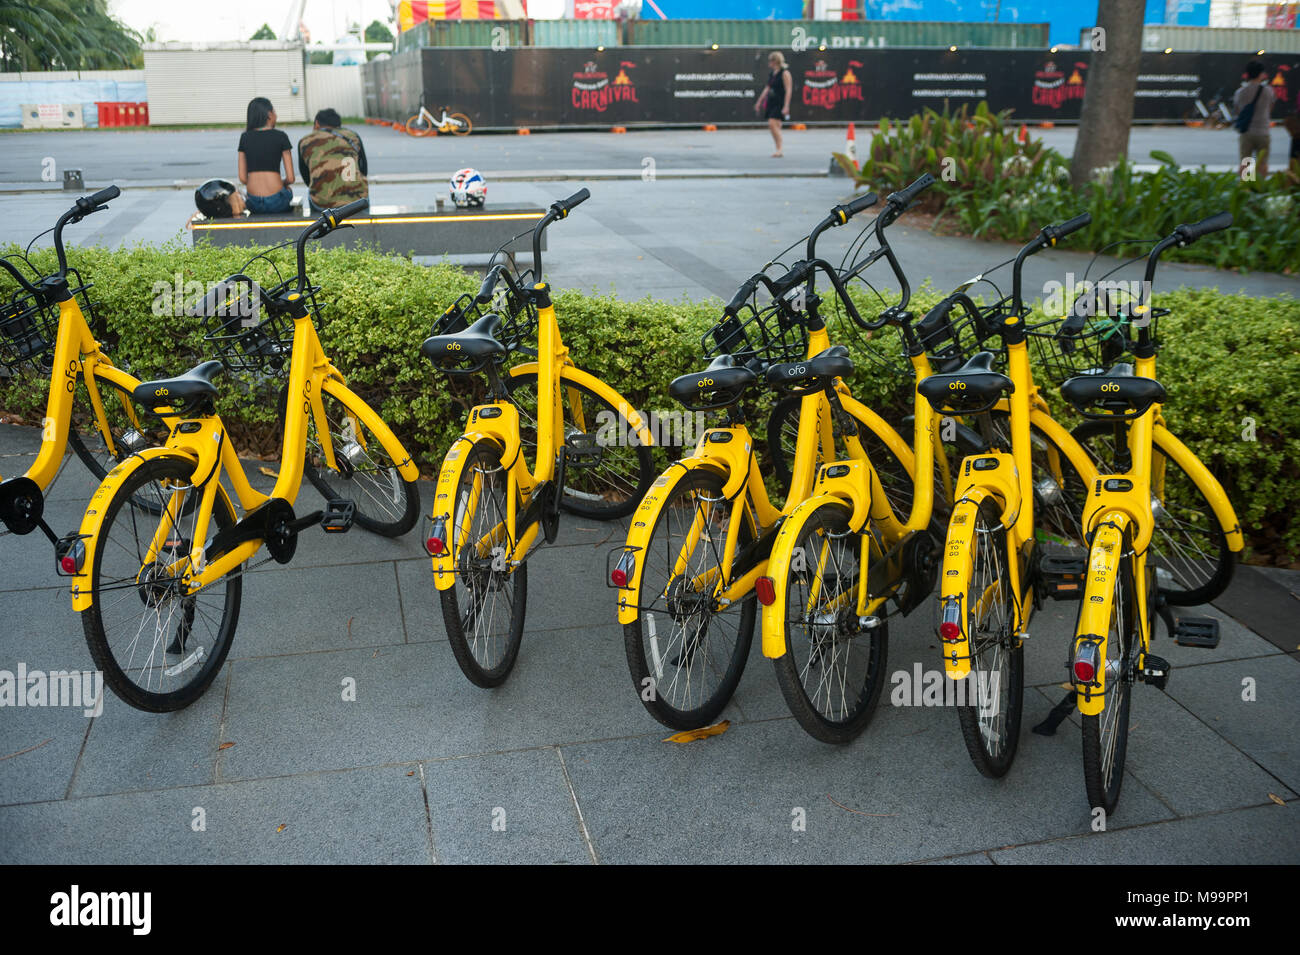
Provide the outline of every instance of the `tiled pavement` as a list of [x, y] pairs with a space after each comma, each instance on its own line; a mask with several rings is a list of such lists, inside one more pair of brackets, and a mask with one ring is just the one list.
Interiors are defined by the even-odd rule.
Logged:
[[[1078, 726], [1068, 722], [1050, 739], [1027, 732], [1054, 705], [1072, 607], [1050, 607], [1036, 618], [1027, 651], [1027, 724], [1016, 767], [998, 783], [977, 775], [964, 751], [954, 714], [939, 708], [893, 706], [886, 697], [864, 736], [843, 749], [814, 742], [787, 714], [770, 667], [757, 648], [728, 712], [729, 731], [701, 743], [672, 744], [635, 698], [603, 573], [605, 551], [622, 537], [618, 527], [566, 518], [556, 545], [538, 552], [531, 564], [528, 629], [516, 670], [504, 687], [490, 692], [470, 686], [454, 663], [417, 533], [389, 542], [357, 530], [337, 538], [307, 532], [292, 565], [259, 568], [247, 578], [241, 624], [225, 668], [205, 697], [186, 710], [164, 716], [136, 712], [109, 694], [101, 716], [85, 717], [80, 710], [0, 707], [0, 862], [968, 862], [981, 864], [1122, 862], [1293, 863], [1300, 861], [1300, 668], [1295, 657], [1222, 613], [1224, 640], [1215, 652], [1174, 647], [1162, 633], [1156, 649], [1175, 664], [1167, 692], [1137, 687], [1124, 796], [1105, 833], [1093, 833], [1083, 790]], [[41, 537], [0, 537], [0, 669], [92, 668], [81, 630]], [[891, 625], [890, 670], [907, 672], [937, 662], [927, 614], [920, 611]], [[48, 509], [56, 531], [74, 527], [91, 488], [88, 474], [72, 459], [52, 491]], [[31, 430], [0, 425], [0, 474], [20, 473], [37, 441]], [[342, 701], [344, 679], [356, 680], [356, 702]]]

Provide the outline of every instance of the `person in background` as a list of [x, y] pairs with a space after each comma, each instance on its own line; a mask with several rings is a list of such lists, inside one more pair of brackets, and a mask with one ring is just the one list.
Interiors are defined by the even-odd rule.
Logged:
[[247, 209], [254, 214], [271, 214], [288, 212], [293, 196], [290, 187], [294, 182], [291, 144], [286, 134], [275, 128], [276, 114], [270, 101], [262, 96], [250, 100], [247, 111], [247, 129], [241, 135], [238, 148], [238, 174], [247, 191]]
[[783, 157], [782, 121], [788, 121], [790, 117], [790, 105], [793, 86], [793, 79], [788, 69], [782, 52], [773, 50], [768, 59], [769, 67], [771, 71], [765, 88], [755, 105], [755, 113], [761, 112], [765, 117], [775, 144], [776, 151], [772, 154], [773, 158]]
[[[1256, 157], [1255, 177], [1259, 179], [1267, 178], [1268, 172], [1267, 164], [1270, 142], [1270, 118], [1275, 96], [1268, 83], [1263, 64], [1253, 60], [1246, 68], [1246, 80], [1234, 95], [1233, 104], [1238, 119], [1239, 145], [1239, 176], [1244, 179], [1247, 173], [1247, 160]], [[1245, 110], [1251, 110], [1248, 120], [1244, 114]]]
[[365, 177], [368, 173], [367, 162], [361, 138], [356, 132], [341, 127], [341, 118], [335, 109], [325, 108], [316, 113], [314, 129], [298, 142], [298, 165], [304, 181], [308, 184], [311, 210], [318, 213], [368, 196], [368, 186]]

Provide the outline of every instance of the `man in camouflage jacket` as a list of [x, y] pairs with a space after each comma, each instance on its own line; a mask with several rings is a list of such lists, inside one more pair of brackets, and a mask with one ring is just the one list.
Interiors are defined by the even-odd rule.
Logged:
[[304, 181], [308, 183], [311, 208], [317, 213], [369, 195], [365, 177], [368, 171], [366, 157], [360, 136], [352, 130], [341, 128], [341, 118], [335, 109], [323, 109], [316, 114], [313, 130], [300, 140], [298, 146], [298, 165]]

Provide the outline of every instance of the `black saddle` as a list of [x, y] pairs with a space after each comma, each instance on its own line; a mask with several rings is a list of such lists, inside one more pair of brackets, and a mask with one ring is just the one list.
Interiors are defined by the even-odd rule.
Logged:
[[503, 321], [497, 313], [489, 313], [464, 330], [453, 334], [430, 336], [420, 345], [420, 353], [444, 371], [466, 373], [480, 369], [497, 356], [506, 354], [508, 348], [497, 339]]
[[220, 361], [210, 360], [198, 365], [177, 377], [144, 382], [137, 386], [132, 393], [134, 400], [141, 405], [154, 411], [167, 406], [180, 414], [191, 411], [216, 396], [219, 390], [211, 379], [224, 368]]
[[846, 346], [834, 344], [810, 359], [769, 365], [766, 374], [766, 380], [769, 385], [786, 390], [797, 391], [810, 391], [822, 387], [833, 378], [850, 376], [855, 368]]
[[1002, 396], [1012, 394], [1015, 385], [1009, 377], [991, 368], [996, 355], [992, 352], [982, 350], [955, 371], [930, 375], [919, 384], [917, 390], [937, 409], [946, 407], [966, 413], [976, 413], [989, 410]]
[[734, 355], [724, 354], [715, 358], [705, 370], [677, 377], [669, 386], [669, 394], [690, 410], [708, 410], [722, 408], [735, 403], [749, 386], [758, 380], [757, 372], [738, 362]]
[[1119, 362], [1104, 373], [1073, 376], [1061, 386], [1061, 394], [1083, 415], [1090, 418], [1108, 418], [1117, 416], [1123, 419], [1135, 418], [1146, 412], [1152, 404], [1163, 403], [1167, 396], [1165, 388], [1156, 380], [1135, 375], [1133, 365]]

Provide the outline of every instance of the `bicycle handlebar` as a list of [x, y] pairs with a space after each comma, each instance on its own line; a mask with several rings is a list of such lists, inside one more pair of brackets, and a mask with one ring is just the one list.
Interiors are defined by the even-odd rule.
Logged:
[[558, 219], [566, 218], [571, 211], [590, 197], [590, 191], [585, 187], [565, 199], [554, 201], [548, 211], [542, 218], [533, 231], [533, 255], [534, 273], [536, 280], [540, 282], [542, 278], [541, 255], [541, 235], [547, 226]]
[[22, 273], [8, 259], [0, 258], [0, 263], [14, 278], [25, 291], [34, 295], [39, 294], [38, 289], [30, 283]]
[[937, 180], [929, 173], [924, 173], [912, 183], [900, 190], [890, 194], [887, 198], [887, 202], [891, 205], [901, 207], [906, 207], [923, 191]]
[[851, 217], [875, 204], [879, 199], [873, 191], [868, 193], [845, 204], [834, 206], [829, 215], [819, 223], [809, 234], [806, 250], [806, 260], [816, 259], [815, 246], [818, 238], [822, 232], [829, 228], [836, 227], [846, 224]]
[[1233, 224], [1233, 215], [1226, 210], [1191, 225], [1181, 224], [1176, 227], [1173, 234], [1180, 239], [1182, 245], [1190, 244], [1205, 235], [1226, 229]]
[[305, 248], [307, 241], [327, 235], [339, 227], [345, 219], [369, 208], [369, 200], [365, 198], [356, 200], [338, 208], [325, 210], [315, 221], [303, 230], [297, 238], [295, 246], [298, 281], [296, 292], [300, 295], [306, 287], [307, 281], [305, 258]]
[[1024, 313], [1022, 297], [1022, 277], [1021, 272], [1024, 261], [1030, 256], [1049, 246], [1055, 246], [1059, 240], [1089, 225], [1092, 221], [1089, 213], [1083, 213], [1057, 226], [1049, 225], [1043, 227], [1038, 235], [1021, 249], [1016, 257], [1013, 268], [1013, 281], [1012, 302], [1016, 317], [1021, 317]]
[[65, 277], [68, 269], [62, 237], [62, 232], [65, 225], [78, 222], [83, 218], [106, 207], [105, 203], [120, 196], [120, 189], [114, 184], [88, 197], [79, 197], [73, 207], [60, 216], [53, 231], [53, 242], [59, 264], [59, 277]]

